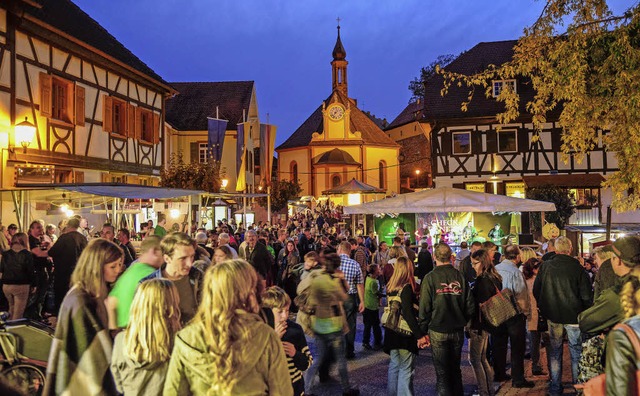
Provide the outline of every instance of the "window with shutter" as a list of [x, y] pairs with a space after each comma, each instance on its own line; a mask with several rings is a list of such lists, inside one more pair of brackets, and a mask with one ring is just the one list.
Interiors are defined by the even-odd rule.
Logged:
[[191, 142], [190, 145], [190, 156], [189, 161], [193, 163], [194, 162], [198, 162], [199, 160], [199, 148], [200, 143], [198, 142]]
[[109, 96], [105, 94], [103, 102], [103, 130], [106, 132], [113, 132], [113, 114], [112, 116], [113, 99]]
[[71, 82], [56, 77], [52, 77], [51, 102], [51, 117], [58, 120], [68, 123], [72, 123], [73, 117], [74, 107], [73, 95], [75, 91]]
[[47, 117], [51, 117], [52, 113], [52, 106], [51, 102], [52, 90], [52, 76], [45, 73], [40, 73], [39, 83], [40, 85], [40, 112], [42, 116]]
[[112, 132], [116, 133], [123, 136], [128, 136], [127, 129], [128, 124], [127, 115], [127, 103], [121, 100], [112, 97]]
[[453, 132], [452, 135], [453, 142], [452, 153], [455, 155], [464, 155], [471, 154], [471, 132]]
[[516, 130], [501, 130], [498, 133], [498, 152], [503, 153], [510, 153], [518, 151]]
[[140, 138], [139, 132], [136, 127], [136, 122], [135, 124], [137, 113], [136, 115], [136, 111], [137, 107], [131, 104], [128, 104], [127, 109], [127, 117], [128, 129], [129, 133], [134, 139], [139, 140]]
[[82, 87], [76, 84], [75, 89], [75, 125], [81, 126], [85, 126], [85, 89]]
[[486, 152], [489, 153], [497, 153], [498, 150], [497, 133], [495, 130], [488, 130], [486, 134]]
[[153, 136], [152, 143], [157, 144], [159, 143], [160, 139], [160, 115], [155, 113], [154, 112], [152, 117], [153, 123]]

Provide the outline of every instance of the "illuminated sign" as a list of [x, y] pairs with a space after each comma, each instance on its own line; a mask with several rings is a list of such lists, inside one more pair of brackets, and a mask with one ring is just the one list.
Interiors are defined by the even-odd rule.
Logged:
[[486, 187], [485, 183], [466, 183], [465, 185], [465, 189], [469, 191], [472, 191], [484, 193], [486, 188]]

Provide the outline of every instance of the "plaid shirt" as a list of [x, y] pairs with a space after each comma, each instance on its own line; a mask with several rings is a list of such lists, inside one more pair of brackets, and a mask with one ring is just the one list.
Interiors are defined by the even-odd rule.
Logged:
[[351, 259], [348, 255], [340, 254], [341, 263], [340, 268], [345, 275], [345, 279], [349, 287], [348, 294], [357, 294], [357, 284], [364, 284], [363, 275], [360, 266], [356, 261]]

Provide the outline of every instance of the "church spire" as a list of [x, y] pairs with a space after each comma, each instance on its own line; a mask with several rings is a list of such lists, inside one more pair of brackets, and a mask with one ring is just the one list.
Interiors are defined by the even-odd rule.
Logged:
[[331, 62], [332, 68], [332, 89], [341, 91], [344, 95], [348, 97], [347, 80], [347, 67], [348, 63], [346, 60], [346, 52], [341, 41], [340, 34], [340, 18], [338, 18], [337, 35], [337, 39], [333, 51], [333, 61]]

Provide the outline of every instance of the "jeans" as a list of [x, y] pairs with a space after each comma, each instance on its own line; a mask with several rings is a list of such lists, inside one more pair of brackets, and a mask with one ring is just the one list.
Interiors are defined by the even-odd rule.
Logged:
[[493, 396], [495, 393], [493, 386], [494, 371], [487, 359], [488, 340], [489, 336], [488, 332], [480, 330], [470, 330], [469, 349], [470, 359], [478, 385], [478, 389], [480, 396]]
[[404, 349], [394, 349], [390, 351], [390, 359], [388, 371], [388, 396], [395, 396], [414, 395], [414, 387], [413, 382], [415, 371], [415, 366], [418, 355]]
[[349, 333], [345, 334], [346, 350], [346, 354], [349, 355], [354, 353], [355, 347], [356, 321], [359, 305], [359, 301], [357, 293], [355, 294], [349, 294], [348, 297], [349, 297], [344, 303], [344, 309], [349, 329]]
[[563, 337], [564, 332], [566, 330], [571, 358], [572, 375], [573, 383], [576, 383], [578, 372], [578, 363], [580, 359], [582, 350], [581, 341], [581, 335], [580, 330], [577, 324], [561, 324], [552, 322], [548, 319], [548, 326], [550, 338], [547, 349], [547, 354], [549, 362], [550, 378], [550, 383], [549, 392], [552, 394], [561, 394], [563, 389], [562, 382]]
[[347, 367], [347, 363], [345, 357], [345, 345], [342, 331], [326, 334], [317, 334], [315, 339], [318, 356], [314, 360], [312, 365], [304, 375], [305, 389], [305, 394], [311, 394], [314, 387], [315, 378], [319, 368], [325, 359], [327, 354], [328, 350], [332, 350], [337, 361], [342, 387], [345, 392], [350, 389]]
[[382, 333], [380, 325], [380, 319], [378, 310], [371, 310], [365, 308], [363, 315], [364, 330], [363, 337], [363, 344], [369, 344], [370, 342], [371, 330], [373, 330], [374, 340], [375, 345], [382, 345]]
[[540, 363], [540, 351], [541, 339], [544, 339], [547, 344], [549, 341], [547, 332], [541, 332], [536, 330], [532, 330], [527, 332], [529, 341], [530, 348], [530, 352], [532, 363], [532, 371], [542, 371], [542, 367]]
[[449, 333], [440, 333], [429, 329], [429, 334], [431, 345], [433, 362], [436, 374], [436, 388], [438, 396], [454, 396], [463, 395], [463, 388], [461, 370], [461, 353], [464, 340], [464, 333], [462, 330]]
[[507, 344], [509, 341], [511, 348], [511, 374], [513, 383], [520, 383], [525, 381], [524, 370], [524, 357], [526, 346], [526, 316], [519, 314], [502, 325], [501, 332], [493, 336], [493, 362], [496, 376], [501, 377], [506, 374], [506, 364]]

